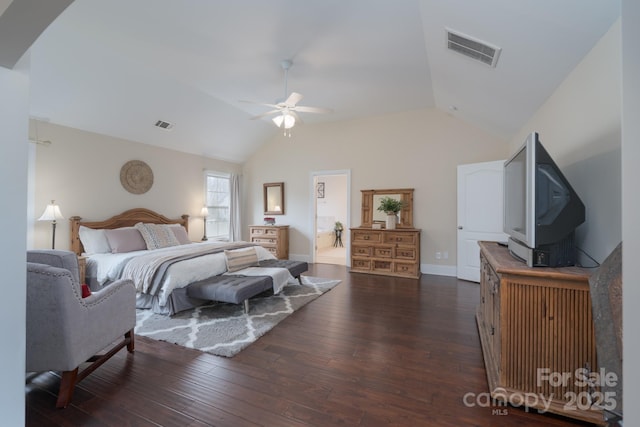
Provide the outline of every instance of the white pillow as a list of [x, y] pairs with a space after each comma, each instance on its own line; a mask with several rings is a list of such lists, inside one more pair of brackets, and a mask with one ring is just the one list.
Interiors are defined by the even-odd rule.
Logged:
[[84, 252], [88, 254], [109, 253], [111, 252], [111, 248], [108, 242], [105, 231], [104, 229], [93, 229], [83, 226], [79, 226], [79, 238], [84, 248]]

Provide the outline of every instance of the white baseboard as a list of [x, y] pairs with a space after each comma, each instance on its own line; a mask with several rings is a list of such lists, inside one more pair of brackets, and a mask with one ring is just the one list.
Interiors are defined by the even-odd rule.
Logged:
[[[440, 275], [443, 276], [457, 277], [457, 267], [454, 265], [447, 265], [425, 264], [421, 264], [421, 273], [426, 274]], [[311, 256], [303, 254], [290, 254], [289, 257], [290, 260], [307, 262], [311, 264]]]
[[457, 266], [447, 265], [421, 264], [421, 265], [421, 272], [424, 274], [428, 274], [439, 275], [444, 276], [457, 277]]

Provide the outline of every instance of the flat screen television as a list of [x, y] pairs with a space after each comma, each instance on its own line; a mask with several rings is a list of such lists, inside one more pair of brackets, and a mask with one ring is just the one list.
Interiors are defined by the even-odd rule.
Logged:
[[524, 144], [505, 162], [504, 173], [504, 232], [509, 235], [508, 246], [510, 253], [531, 267], [557, 267], [570, 266], [576, 264], [575, 229], [585, 221], [585, 206], [541, 143], [537, 132], [533, 132], [527, 138]]

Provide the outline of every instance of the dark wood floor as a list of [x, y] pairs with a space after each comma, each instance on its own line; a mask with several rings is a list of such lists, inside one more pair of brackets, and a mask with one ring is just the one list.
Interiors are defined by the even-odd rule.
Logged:
[[308, 275], [342, 279], [340, 285], [296, 312], [235, 357], [228, 359], [137, 336], [135, 355], [122, 351], [79, 384], [70, 406], [62, 410], [55, 409], [55, 393], [60, 379], [51, 372], [29, 379], [26, 388], [26, 426], [335, 426], [567, 426], [584, 425], [565, 418], [509, 407], [465, 405], [464, 401], [476, 403], [475, 397], [488, 390], [474, 313], [479, 299], [478, 285], [447, 277], [423, 275], [420, 281], [349, 273], [344, 266], [311, 264]]

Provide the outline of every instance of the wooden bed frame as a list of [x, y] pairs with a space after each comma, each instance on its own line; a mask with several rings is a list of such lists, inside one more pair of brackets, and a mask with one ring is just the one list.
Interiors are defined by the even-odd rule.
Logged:
[[179, 224], [185, 227], [188, 233], [188, 223], [189, 215], [182, 215], [180, 219], [171, 219], [148, 209], [142, 208], [133, 208], [103, 221], [83, 222], [81, 217], [77, 216], [70, 217], [71, 229], [71, 250], [80, 256], [85, 250], [84, 249], [79, 237], [79, 228], [81, 225], [93, 229], [111, 229], [134, 226], [137, 222], [160, 224]]

